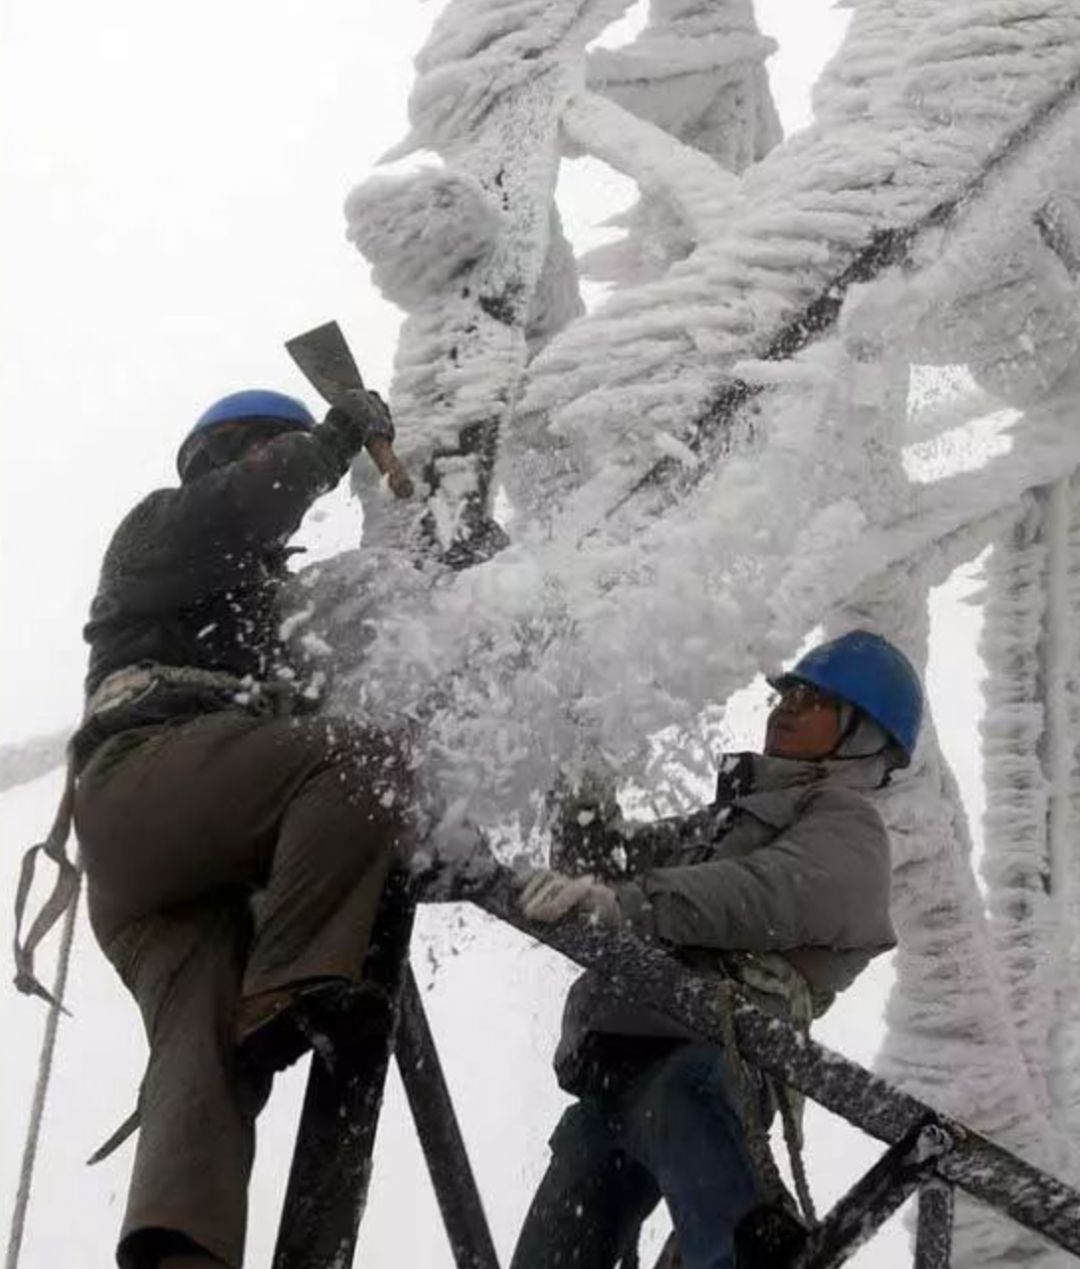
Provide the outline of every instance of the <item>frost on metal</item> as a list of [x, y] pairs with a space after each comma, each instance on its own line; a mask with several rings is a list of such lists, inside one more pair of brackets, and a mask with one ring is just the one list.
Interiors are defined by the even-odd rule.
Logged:
[[[982, 864], [997, 965], [1040, 1115], [1054, 1124], [1064, 1139], [1074, 1141], [1077, 1121], [1078, 1019], [1073, 986], [1077, 963], [1075, 758], [1078, 736], [1076, 608], [1079, 597], [1077, 577], [1077, 501], [1074, 477], [1066, 477], [1029, 494], [1014, 527], [997, 541], [987, 566], [986, 624], [982, 649], [988, 672], [983, 745], [987, 784], [986, 849]], [[1016, 1230], [983, 1214], [977, 1227], [986, 1251], [1009, 1263], [1018, 1256]], [[1059, 1149], [1054, 1169], [1075, 1183], [1080, 1176], [1075, 1155]], [[1035, 1263], [1054, 1263], [1028, 1239], [1019, 1239], [1019, 1248]]]
[[[883, 359], [930, 361], [936, 349], [972, 367], [980, 391], [998, 406], [995, 346], [1017, 342], [992, 324], [982, 342], [970, 317], [1016, 227], [1063, 193], [1078, 132], [1065, 89], [1079, 62], [1069, 6], [999, 15], [1002, 80], [988, 73], [990, 35], [975, 36], [928, 4], [859, 5], [846, 44], [819, 86], [816, 126], [772, 150], [771, 104], [752, 95], [767, 47], [744, 5], [656, 5], [649, 28], [628, 48], [586, 56], [585, 44], [621, 6], [451, 4], [420, 59], [409, 146], [438, 147], [447, 167], [353, 195], [351, 233], [371, 251], [381, 275], [412, 282], [393, 396], [404, 453], [433, 481], [431, 498], [411, 508], [368, 497], [367, 564], [345, 602], [366, 660], [341, 690], [356, 709], [426, 719], [453, 789], [496, 820], [546, 784], [569, 751], [602, 750], [639, 771], [655, 730], [692, 719], [747, 679], [761, 659], [786, 656], [824, 612], [880, 571], [946, 539], [957, 563], [995, 533], [1005, 508], [1075, 452], [1059, 421], [1070, 395], [1059, 357], [1033, 346], [1040, 395], [1013, 430], [1031, 439], [981, 468], [889, 492], [867, 475], [866, 452]], [[554, 226], [553, 183], [562, 145], [588, 146], [639, 179], [645, 201], [660, 199], [694, 242], [658, 279], [627, 280], [596, 313], [577, 317], [574, 259]], [[422, 521], [442, 552], [469, 534], [469, 511], [488, 511], [496, 443], [514, 514], [512, 545], [482, 568], [438, 584], [430, 566], [398, 568]], [[916, 226], [904, 272], [878, 266], [835, 298], [830, 281], [883, 232]], [[391, 216], [378, 202], [416, 208], [423, 189], [458, 200], [463, 217]], [[687, 445], [688, 430], [735, 384], [734, 405], [708, 445]], [[817, 304], [815, 322], [786, 357], [768, 351], [777, 331]], [[634, 481], [660, 459], [682, 472], [664, 490], [627, 498]], [[1074, 338], [1075, 295], [1061, 279], [1054, 310], [1062, 349]], [[945, 121], [942, 66], [974, 70]], [[1044, 296], [1009, 251], [1015, 297]], [[1053, 261], [1061, 258], [1033, 231], [1030, 277]], [[946, 224], [925, 221], [927, 211], [962, 193]], [[403, 258], [419, 238], [441, 272]], [[731, 100], [728, 135], [716, 103]], [[700, 58], [686, 43], [705, 31]], [[680, 107], [660, 108], [677, 89]]]
[[[972, 870], [970, 836], [953, 777], [939, 749], [932, 718], [927, 723], [912, 766], [893, 781], [878, 802], [890, 832], [894, 856], [892, 915], [899, 939], [895, 981], [887, 1013], [889, 1028], [878, 1065], [885, 1078], [937, 1109], [979, 1129], [1032, 1162], [1060, 1172], [1072, 1148], [1050, 1115], [1029, 1070]], [[856, 589], [830, 617], [835, 630], [859, 625], [879, 630], [907, 650], [917, 665], [926, 666], [929, 589], [947, 578], [956, 561], [955, 543], [935, 542]], [[871, 443], [877, 467], [866, 469], [870, 484], [882, 491], [875, 519], [893, 517], [906, 498], [899, 449], [906, 429], [909, 374], [903, 359], [893, 356], [877, 367], [878, 396], [849, 419]], [[1030, 1244], [1030, 1235], [963, 1198], [957, 1201], [952, 1262], [955, 1266], [991, 1264], [998, 1249]]]
[[[989, 6], [949, 6], [966, 17], [947, 20], [936, 4], [859, 5], [847, 44], [818, 89], [819, 121], [749, 169], [725, 215], [725, 226], [652, 283], [620, 291], [599, 312], [572, 326], [543, 353], [531, 376], [528, 403], [547, 412], [551, 428], [572, 438], [593, 481], [605, 478], [617, 463], [630, 483], [652, 460], [655, 429], [686, 429], [730, 378], [734, 361], [760, 353], [777, 327], [812, 302], [877, 233], [914, 223], [937, 205], [960, 194], [1038, 106], [1061, 90], [1080, 69], [1080, 18], [1073, 5], [1008, 5], [995, 19], [1006, 45], [997, 77], [991, 73], [988, 32], [967, 26], [975, 9], [989, 22]], [[1053, 21], [1021, 20], [1024, 8], [1058, 14]]]
[[[575, 279], [552, 202], [559, 159], [559, 121], [586, 43], [627, 6], [614, 0], [500, 3], [458, 0], [443, 12], [417, 62], [419, 77], [410, 100], [411, 131], [392, 157], [423, 149], [438, 153], [446, 167], [396, 179], [374, 177], [350, 195], [346, 208], [350, 237], [375, 264], [374, 280], [408, 313], [397, 355], [391, 402], [399, 426], [402, 455], [429, 482], [427, 525], [439, 551], [445, 554], [477, 532], [477, 521], [490, 513], [490, 483], [498, 431], [512, 411], [537, 329], [554, 328], [581, 312]], [[394, 533], [410, 513], [379, 502], [368, 529], [372, 541]]]
[[373, 265], [372, 279], [389, 299], [404, 308], [417, 307], [431, 299], [440, 299], [454, 280], [482, 262], [493, 250], [499, 229], [499, 211], [476, 180], [464, 173], [424, 168], [412, 177], [374, 177], [352, 193], [346, 203], [349, 237]]
[[[641, 186], [641, 201], [621, 218], [628, 231], [622, 239], [586, 255], [581, 265], [592, 277], [627, 284], [661, 276], [675, 260], [685, 258], [702, 239], [719, 234], [735, 184], [727, 175], [743, 172], [780, 141], [782, 133], [768, 86], [765, 60], [778, 46], [759, 31], [750, 0], [704, 3], [700, 0], [653, 0], [648, 26], [625, 48], [593, 51], [587, 63], [587, 83], [592, 92], [576, 102], [567, 129], [577, 144], [635, 178]], [[650, 132], [642, 123], [656, 129], [656, 141], [649, 145]], [[612, 103], [625, 113], [620, 127]]]
[[[454, 0], [419, 58], [409, 137], [394, 154], [433, 150], [443, 166], [365, 182], [348, 200], [349, 231], [389, 296], [407, 310], [392, 396], [403, 455], [428, 488], [411, 507], [366, 491], [364, 551], [328, 565], [316, 587], [339, 660], [338, 700], [363, 716], [410, 725], [448, 836], [473, 823], [528, 830], [561, 771], [610, 765], [662, 804], [674, 764], [701, 772], [700, 723], [766, 664], [789, 657], [815, 625], [870, 624], [925, 661], [928, 591], [990, 545], [985, 656], [990, 682], [985, 738], [989, 798], [984, 901], [956, 788], [930, 728], [914, 764], [881, 801], [896, 848], [897, 983], [881, 1067], [892, 1079], [1048, 1169], [1073, 1177], [1077, 1110], [1075, 827], [1077, 790], [1076, 471], [1080, 457], [1080, 14], [1072, 0], [857, 0], [845, 43], [818, 83], [814, 126], [781, 142], [763, 65], [771, 48], [746, 1], [653, 0], [646, 29], [620, 50], [586, 48], [625, 3]], [[553, 200], [563, 154], [589, 153], [634, 179], [640, 193], [619, 241], [576, 261]], [[1036, 1263], [1039, 1255], [1019, 1234], [959, 1205], [957, 1264]], [[508, 542], [490, 532], [496, 465], [512, 506]], [[585, 315], [577, 279], [588, 272], [613, 284], [607, 300]], [[929, 407], [919, 401], [918, 380], [932, 374], [957, 385]]]

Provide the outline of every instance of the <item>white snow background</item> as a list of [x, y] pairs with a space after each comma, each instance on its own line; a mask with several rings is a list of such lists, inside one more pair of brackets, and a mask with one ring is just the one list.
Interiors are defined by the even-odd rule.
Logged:
[[[218, 394], [249, 384], [266, 384], [310, 396], [279, 346], [284, 338], [334, 315], [342, 322], [370, 384], [386, 385], [400, 316], [381, 299], [344, 235], [343, 197], [403, 133], [412, 59], [439, 6], [352, 0], [190, 3], [176, 10], [117, 0], [87, 6], [57, 1], [5, 7], [0, 17], [0, 226], [0, 325], [7, 369], [0, 379], [0, 594], [0, 742], [9, 746], [64, 727], [77, 712], [85, 656], [79, 636], [104, 545], [121, 515], [144, 491], [170, 480], [174, 448], [195, 414]], [[414, 944], [416, 964], [501, 1258], [506, 1259], [545, 1158], [545, 1140], [563, 1103], [548, 1066], [570, 967], [469, 909], [422, 913]], [[25, 1269], [108, 1266], [124, 1195], [132, 1147], [91, 1171], [82, 1161], [132, 1106], [143, 1057], [137, 1014], [81, 927], [69, 999], [76, 1019], [64, 1025], [22, 1262]], [[396, 1077], [392, 1078], [357, 1264], [450, 1266], [451, 1260]], [[962, 578], [938, 594], [934, 612], [930, 687], [941, 738], [979, 824], [977, 610], [962, 601], [970, 582]], [[808, 118], [808, 88], [841, 36], [845, 19], [819, 0], [757, 0], [759, 22], [781, 45], [769, 64], [774, 95], [789, 133]], [[45, 1009], [7, 989], [0, 993], [3, 1062], [0, 1098], [0, 1211], [10, 1212]], [[282, 1079], [261, 1125], [253, 1193], [248, 1264], [268, 1264], [303, 1076]], [[820, 1039], [867, 1063], [878, 1045], [890, 966], [880, 960], [818, 1028]], [[825, 1209], [880, 1148], [825, 1114], [811, 1112], [809, 1162], [818, 1206]], [[60, 786], [56, 772], [0, 795], [1, 893], [11, 897], [21, 850], [46, 830]], [[570, 235], [580, 248], [604, 240], [595, 227], [627, 196], [621, 183], [596, 163], [567, 164], [560, 200]], [[354, 543], [359, 519], [341, 495], [304, 529], [320, 554]], [[905, 1236], [895, 1223], [852, 1263], [889, 1269], [911, 1263]], [[761, 709], [751, 706], [737, 724], [741, 744], [760, 741]], [[10, 901], [0, 904], [0, 945], [10, 945]]]

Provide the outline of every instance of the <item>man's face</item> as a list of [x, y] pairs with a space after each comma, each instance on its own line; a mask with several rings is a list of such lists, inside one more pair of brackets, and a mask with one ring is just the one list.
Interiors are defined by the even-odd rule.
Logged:
[[824, 758], [833, 752], [841, 737], [841, 702], [807, 683], [793, 682], [782, 687], [778, 692], [767, 721], [765, 753], [770, 756], [799, 760], [815, 760]]

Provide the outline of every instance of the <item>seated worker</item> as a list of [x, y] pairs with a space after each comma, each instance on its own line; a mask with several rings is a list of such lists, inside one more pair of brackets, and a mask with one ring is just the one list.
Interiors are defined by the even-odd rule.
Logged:
[[[713, 805], [690, 815], [649, 824], [621, 821], [612, 798], [598, 816], [570, 801], [556, 826], [553, 862], [567, 871], [540, 870], [528, 876], [518, 901], [524, 917], [553, 923], [575, 910], [604, 924], [627, 926], [645, 940], [663, 945], [697, 972], [724, 974], [751, 988], [751, 995], [803, 1024], [822, 1014], [874, 956], [896, 945], [889, 912], [891, 860], [886, 828], [865, 795], [883, 786], [893, 769], [908, 765], [922, 718], [922, 688], [908, 659], [882, 637], [856, 630], [813, 650], [771, 684], [778, 694], [768, 719], [764, 754], [729, 755], [722, 760]], [[590, 971], [570, 990], [554, 1065], [560, 1085], [577, 1097], [550, 1139], [551, 1159], [525, 1220], [510, 1269], [610, 1269], [632, 1254], [640, 1223], [664, 1197], [672, 1217], [683, 1269], [734, 1269], [733, 1231], [748, 1211], [768, 1199], [755, 1168], [739, 1097], [740, 1077], [723, 1047], [701, 1040], [671, 1017], [603, 992], [603, 983]], [[772, 1115], [771, 1099], [762, 1079], [747, 1067], [764, 1119]]]

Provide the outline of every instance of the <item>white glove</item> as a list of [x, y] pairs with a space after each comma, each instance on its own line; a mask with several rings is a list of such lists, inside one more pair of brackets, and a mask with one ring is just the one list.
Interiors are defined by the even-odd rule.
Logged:
[[548, 869], [540, 869], [530, 874], [525, 881], [518, 902], [519, 910], [526, 919], [546, 924], [556, 923], [572, 911], [577, 910], [599, 924], [609, 927], [615, 927], [624, 921], [615, 891], [610, 887], [595, 881], [591, 875], [573, 877]]

